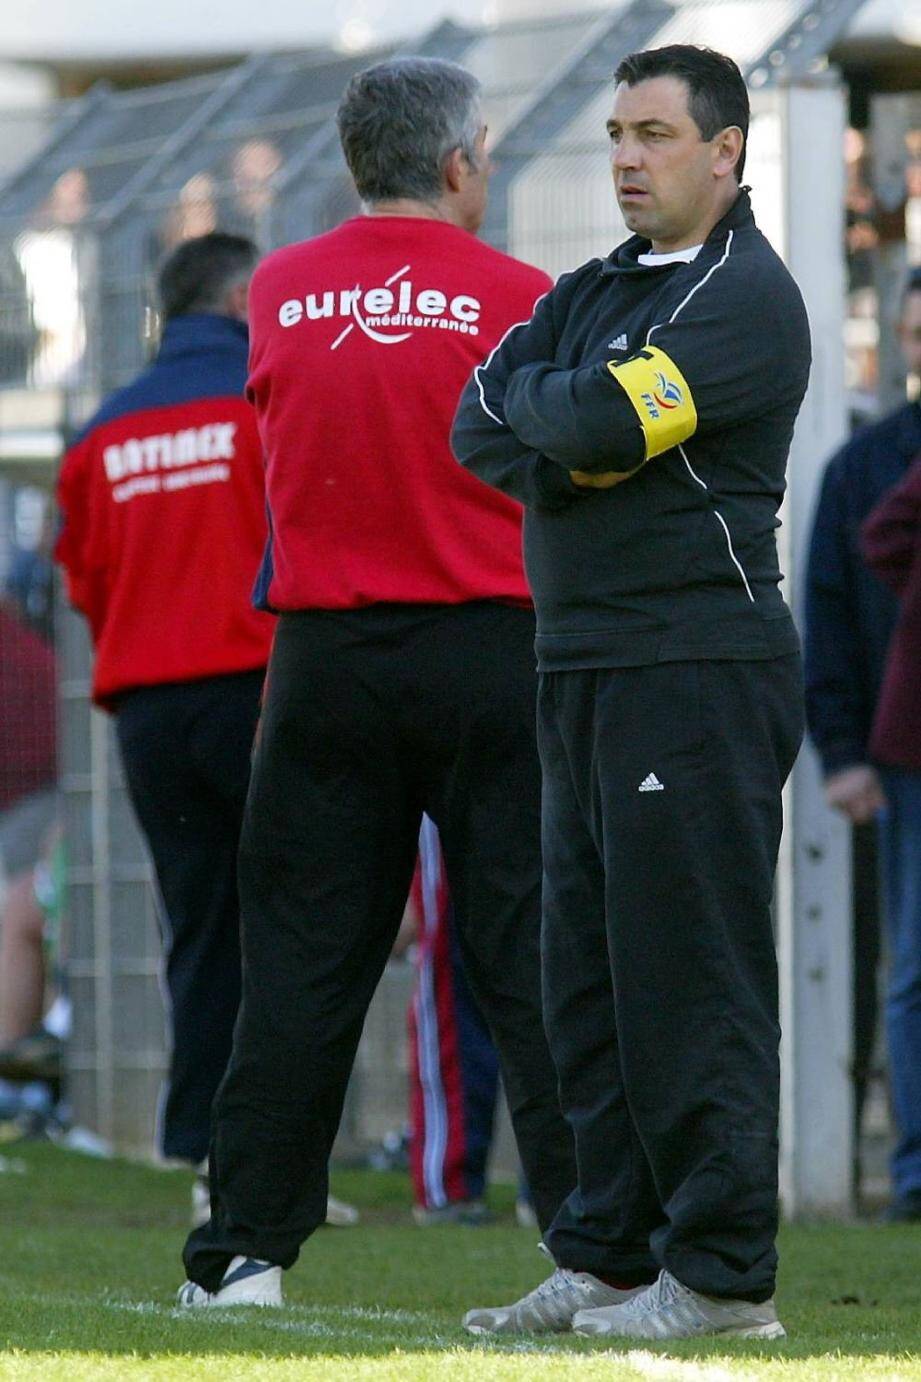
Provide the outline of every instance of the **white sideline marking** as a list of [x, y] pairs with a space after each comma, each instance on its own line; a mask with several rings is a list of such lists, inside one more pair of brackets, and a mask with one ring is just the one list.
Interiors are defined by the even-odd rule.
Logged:
[[754, 1382], [757, 1373], [747, 1370], [741, 1372], [735, 1366], [731, 1369], [721, 1365], [674, 1359], [642, 1350], [632, 1350], [625, 1353], [617, 1353], [616, 1357], [640, 1377], [658, 1379], [662, 1382]]
[[[751, 1370], [740, 1371], [735, 1361], [731, 1368], [718, 1364], [676, 1359], [642, 1350], [621, 1351], [611, 1348], [576, 1354], [564, 1345], [572, 1336], [558, 1335], [523, 1337], [484, 1336], [459, 1345], [457, 1338], [447, 1338], [427, 1313], [377, 1307], [287, 1304], [280, 1309], [255, 1307], [241, 1311], [239, 1307], [193, 1309], [151, 1301], [131, 1301], [102, 1295], [97, 1303], [113, 1311], [225, 1328], [228, 1322], [259, 1326], [272, 1332], [333, 1341], [339, 1345], [406, 1344], [402, 1333], [356, 1327], [359, 1322], [419, 1328], [424, 1337], [416, 1342], [425, 1349], [456, 1358], [501, 1354], [564, 1357], [574, 1371], [601, 1358], [618, 1362], [618, 1376], [651, 1379], [655, 1382], [757, 1382], [761, 1373]], [[17, 1298], [47, 1307], [55, 1303], [84, 1309], [88, 1303], [87, 1295], [16, 1293]]]

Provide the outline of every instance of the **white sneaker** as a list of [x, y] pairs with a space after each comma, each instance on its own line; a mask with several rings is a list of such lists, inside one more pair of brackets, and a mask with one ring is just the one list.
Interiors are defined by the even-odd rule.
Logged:
[[282, 1268], [268, 1262], [244, 1256], [235, 1256], [231, 1261], [216, 1292], [210, 1293], [196, 1283], [188, 1281], [180, 1288], [177, 1299], [180, 1306], [192, 1308], [207, 1307], [228, 1307], [242, 1305], [277, 1307], [284, 1305], [281, 1282]]
[[536, 1213], [530, 1200], [522, 1196], [516, 1199], [515, 1210], [515, 1218], [519, 1227], [530, 1229], [538, 1229], [538, 1223]]
[[207, 1171], [198, 1171], [192, 1184], [191, 1193], [191, 1224], [194, 1229], [208, 1223], [211, 1215], [210, 1204], [210, 1185]]
[[328, 1194], [325, 1223], [329, 1226], [340, 1227], [353, 1227], [360, 1221], [360, 1215], [358, 1209], [351, 1205]]
[[607, 1285], [589, 1273], [557, 1268], [552, 1275], [513, 1305], [471, 1310], [464, 1316], [463, 1325], [472, 1334], [518, 1332], [561, 1332], [569, 1330], [576, 1313], [624, 1303], [646, 1288], [640, 1286], [634, 1290], [621, 1290]]
[[625, 1303], [580, 1310], [573, 1319], [573, 1329], [577, 1334], [587, 1336], [615, 1336], [656, 1340], [686, 1338], [709, 1334], [723, 1334], [749, 1338], [780, 1339], [787, 1335], [778, 1319], [773, 1299], [761, 1303], [708, 1296], [686, 1287], [664, 1269], [655, 1283]]

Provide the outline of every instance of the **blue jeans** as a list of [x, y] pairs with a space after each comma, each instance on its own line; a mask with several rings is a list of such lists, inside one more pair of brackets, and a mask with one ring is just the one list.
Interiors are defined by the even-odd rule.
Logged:
[[887, 768], [881, 772], [888, 806], [880, 817], [883, 877], [886, 896], [886, 919], [889, 948], [889, 968], [886, 1013], [891, 1089], [898, 1136], [891, 1166], [895, 1199], [921, 1193], [921, 773]]

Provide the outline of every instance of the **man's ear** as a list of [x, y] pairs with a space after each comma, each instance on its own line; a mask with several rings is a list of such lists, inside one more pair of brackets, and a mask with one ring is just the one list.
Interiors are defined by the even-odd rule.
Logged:
[[466, 156], [460, 148], [453, 149], [444, 161], [443, 169], [447, 189], [452, 192], [458, 192], [463, 184], [463, 177], [467, 164]]
[[248, 315], [248, 300], [249, 280], [244, 280], [236, 284], [228, 291], [225, 302], [227, 314], [239, 321], [247, 321]]
[[716, 141], [716, 158], [714, 164], [714, 172], [719, 176], [725, 176], [732, 172], [741, 157], [744, 144], [744, 137], [741, 130], [738, 126], [729, 126], [718, 135]]

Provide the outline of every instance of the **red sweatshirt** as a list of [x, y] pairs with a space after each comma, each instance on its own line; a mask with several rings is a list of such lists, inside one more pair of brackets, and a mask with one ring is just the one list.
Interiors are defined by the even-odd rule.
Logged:
[[70, 600], [89, 620], [95, 647], [93, 697], [101, 705], [125, 689], [257, 670], [267, 662], [274, 620], [252, 608], [251, 592], [266, 540], [263, 459], [252, 410], [243, 397], [247, 343], [245, 327], [227, 318], [197, 313], [170, 321], [156, 362], [132, 384], [109, 398], [65, 456], [57, 490], [64, 523], [55, 554], [67, 570]]
[[57, 777], [55, 734], [55, 664], [52, 649], [0, 604], [0, 813], [4, 812], [20, 798], [54, 784]]
[[459, 228], [423, 218], [370, 216], [352, 219], [326, 235], [281, 250], [263, 261], [253, 281], [250, 299], [250, 395], [266, 455], [271, 535], [256, 600], [272, 610], [353, 608], [377, 602], [454, 603], [483, 599], [530, 602], [521, 559], [521, 507], [460, 468], [450, 452], [449, 433], [459, 395], [470, 374], [512, 324], [529, 317], [535, 301], [551, 284], [543, 273], [494, 250]]

